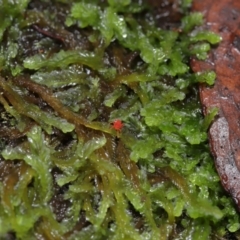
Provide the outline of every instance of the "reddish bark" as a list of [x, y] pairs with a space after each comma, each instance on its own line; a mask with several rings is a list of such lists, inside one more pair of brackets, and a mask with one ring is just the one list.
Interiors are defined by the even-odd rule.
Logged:
[[194, 71], [202, 71], [207, 69], [211, 69], [215, 71], [217, 75], [216, 84], [212, 87], [204, 85], [200, 85], [200, 96], [205, 114], [212, 107], [217, 106], [219, 109], [219, 113], [209, 130], [210, 143], [213, 156], [214, 156], [216, 168], [219, 174], [223, 186], [232, 196], [240, 211], [240, 1], [230, 0], [194, 0], [192, 9], [203, 13], [205, 18], [205, 23], [204, 28], [215, 32], [222, 36], [222, 42], [216, 48], [211, 51], [207, 60], [203, 62], [193, 59], [191, 64]]

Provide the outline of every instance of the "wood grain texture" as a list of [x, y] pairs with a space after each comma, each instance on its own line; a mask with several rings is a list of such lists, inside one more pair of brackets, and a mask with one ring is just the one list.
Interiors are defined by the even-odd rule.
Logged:
[[222, 39], [221, 43], [211, 51], [207, 60], [203, 62], [192, 58], [191, 64], [193, 71], [197, 72], [207, 70], [215, 70], [217, 77], [214, 87], [210, 87], [205, 85], [200, 85], [200, 97], [205, 115], [211, 107], [219, 107], [219, 113], [209, 130], [209, 134], [211, 150], [215, 160], [215, 164], [223, 186], [232, 196], [240, 211], [240, 1], [228, 0], [194, 0], [192, 10], [204, 13], [205, 23], [203, 28], [213, 31], [221, 35]]

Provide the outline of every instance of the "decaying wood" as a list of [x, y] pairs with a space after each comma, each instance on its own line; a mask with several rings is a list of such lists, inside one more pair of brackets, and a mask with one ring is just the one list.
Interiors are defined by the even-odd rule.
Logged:
[[210, 69], [215, 71], [217, 75], [216, 84], [212, 87], [204, 85], [200, 85], [200, 96], [203, 107], [204, 113], [207, 113], [210, 108], [215, 106], [219, 108], [219, 113], [209, 130], [209, 136], [212, 153], [215, 159], [215, 164], [223, 185], [227, 192], [231, 194], [240, 211], [240, 1], [230, 0], [193, 0], [193, 11], [198, 11], [204, 13], [205, 23], [204, 28], [215, 32], [221, 35], [222, 39], [221, 43], [212, 50], [207, 61], [202, 62], [195, 59], [192, 60], [192, 69], [197, 72]]

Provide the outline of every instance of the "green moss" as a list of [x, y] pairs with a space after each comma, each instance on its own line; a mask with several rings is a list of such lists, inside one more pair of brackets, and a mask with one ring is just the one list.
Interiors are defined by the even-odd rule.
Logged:
[[[213, 33], [198, 30], [194, 27], [203, 24], [202, 14], [196, 13], [188, 14], [189, 1], [181, 1], [183, 17], [178, 26], [179, 30], [157, 27], [155, 16], [146, 2], [128, 1], [89, 1], [55, 1], [45, 5], [47, 1], [31, 2], [31, 10], [27, 8], [28, 1], [18, 2], [3, 1], [2, 20], [0, 27], [0, 58], [1, 116], [11, 115], [1, 130], [2, 138], [0, 168], [0, 238], [4, 238], [8, 232], [13, 232], [17, 239], [132, 239], [136, 240], [167, 239], [210, 239], [214, 236], [223, 238], [227, 231], [236, 232], [239, 228], [239, 218], [232, 201], [223, 191], [209, 150], [206, 131], [219, 110], [213, 108], [204, 119], [199, 104], [197, 85], [200, 81], [213, 86], [215, 78], [215, 72], [192, 73], [189, 66], [189, 57], [194, 55], [200, 59], [205, 59], [212, 44], [217, 44], [221, 39]], [[113, 123], [117, 118], [123, 125], [121, 132], [114, 128]]]
[[46, 70], [50, 70], [58, 68], [64, 68], [70, 65], [75, 63], [78, 64], [84, 64], [94, 69], [97, 69], [101, 67], [101, 56], [98, 55], [100, 54], [95, 54], [92, 52], [90, 53], [82, 51], [76, 52], [78, 51], [59, 51], [61, 52], [57, 53], [49, 59], [46, 56], [36, 55], [32, 57], [28, 58], [25, 59], [23, 65], [25, 68], [30, 69], [39, 70], [37, 69], [45, 68]]

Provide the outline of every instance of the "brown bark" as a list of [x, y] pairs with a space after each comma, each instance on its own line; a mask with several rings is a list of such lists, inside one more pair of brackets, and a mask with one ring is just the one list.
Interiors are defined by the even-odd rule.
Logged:
[[191, 64], [193, 71], [197, 72], [210, 69], [215, 71], [217, 76], [215, 86], [211, 87], [204, 85], [200, 85], [200, 97], [205, 115], [211, 107], [218, 107], [219, 113], [209, 130], [209, 134], [211, 150], [215, 160], [215, 164], [223, 186], [232, 196], [240, 211], [240, 1], [230, 0], [194, 0], [192, 10], [202, 12], [204, 15], [205, 21], [204, 28], [212, 31], [221, 35], [222, 39], [221, 43], [212, 50], [207, 60], [203, 62], [193, 59]]

